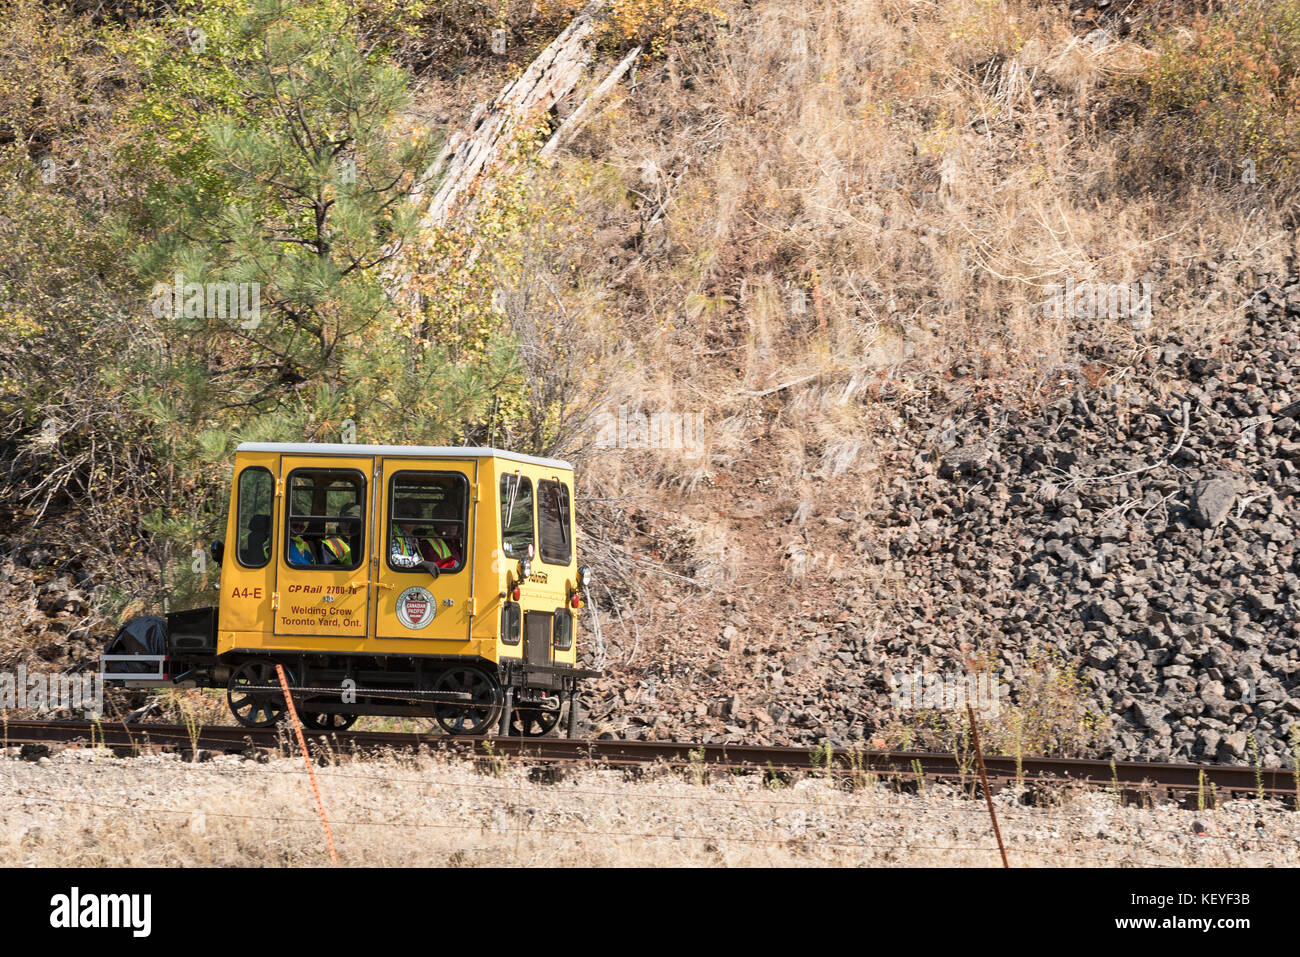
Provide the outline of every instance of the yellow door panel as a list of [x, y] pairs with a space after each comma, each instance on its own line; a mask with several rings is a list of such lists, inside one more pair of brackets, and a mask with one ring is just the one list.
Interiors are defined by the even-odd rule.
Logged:
[[[374, 536], [374, 635], [380, 638], [467, 642], [471, 636], [477, 493], [477, 460], [380, 459], [378, 515]], [[439, 576], [433, 577], [428, 565], [439, 566]]]
[[275, 493], [279, 455], [241, 456], [237, 461], [232, 491], [220, 588], [220, 620], [223, 631], [259, 631], [267, 627], [271, 616], [271, 605], [275, 582], [274, 542], [275, 524]]
[[286, 455], [281, 457], [277, 489], [276, 588], [273, 598], [275, 635], [364, 638], [369, 615], [370, 577], [370, 497], [374, 459], [369, 457], [309, 457]]

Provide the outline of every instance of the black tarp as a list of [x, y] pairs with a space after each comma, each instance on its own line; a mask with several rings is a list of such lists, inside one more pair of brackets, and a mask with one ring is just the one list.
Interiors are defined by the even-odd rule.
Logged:
[[[107, 655], [167, 655], [167, 629], [165, 620], [157, 616], [141, 616], [132, 619], [123, 625], [109, 643], [105, 651]], [[146, 673], [156, 670], [156, 666], [142, 662], [137, 666], [129, 662], [110, 662], [110, 671], [120, 673]]]

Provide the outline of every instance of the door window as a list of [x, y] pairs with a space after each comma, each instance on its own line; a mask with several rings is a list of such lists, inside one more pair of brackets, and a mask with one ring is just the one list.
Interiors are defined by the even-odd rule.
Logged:
[[459, 473], [405, 471], [394, 474], [390, 481], [389, 523], [387, 549], [389, 567], [396, 571], [423, 571], [425, 561], [434, 563], [442, 574], [459, 572], [465, 565], [468, 491], [467, 477]]
[[239, 474], [238, 487], [236, 535], [237, 539], [236, 555], [240, 564], [249, 568], [260, 568], [268, 564], [271, 548], [274, 480], [270, 471], [261, 467], [248, 467]]
[[286, 560], [291, 567], [309, 569], [350, 570], [359, 567], [364, 559], [364, 524], [365, 480], [362, 474], [354, 470], [328, 469], [297, 469], [290, 473], [287, 511]]

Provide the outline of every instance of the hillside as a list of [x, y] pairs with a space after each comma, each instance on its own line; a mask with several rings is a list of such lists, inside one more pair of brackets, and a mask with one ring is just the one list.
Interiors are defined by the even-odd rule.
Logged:
[[[140, 314], [140, 276], [160, 264], [212, 255], [163, 244], [133, 272], [114, 273], [117, 251], [74, 196], [67, 236], [53, 236], [34, 200], [8, 219], [9, 332], [3, 346], [6, 551], [16, 600], [38, 606], [2, 626], [4, 659], [74, 663], [128, 612], [203, 602], [213, 582], [189, 575], [190, 549], [218, 524], [231, 444], [240, 438], [334, 439], [347, 418], [365, 439], [493, 442], [576, 462], [581, 550], [597, 576], [583, 631], [591, 662], [607, 672], [585, 701], [592, 732], [645, 737], [950, 747], [962, 724], [944, 712], [901, 710], [891, 698], [894, 675], [991, 670], [1005, 694], [985, 733], [996, 749], [1290, 765], [1297, 746], [1294, 497], [1297, 279], [1293, 139], [1300, 71], [1300, 15], [1294, 5], [1052, 3], [765, 0], [736, 4], [659, 0], [611, 4], [592, 67], [544, 123], [549, 134], [636, 45], [644, 52], [551, 160], [515, 164], [473, 218], [411, 242], [427, 256], [413, 271], [427, 304], [391, 326], [434, 350], [346, 332], [362, 295], [322, 296], [309, 304], [340, 332], [309, 355], [279, 341], [232, 344], [208, 330], [105, 321]], [[500, 22], [473, 4], [440, 4], [406, 20], [380, 2], [374, 22], [412, 88], [395, 115], [452, 136], [569, 21], [577, 4], [507, 4]], [[84, 160], [76, 186], [122, 212], [118, 229], [180, 242], [133, 204], [152, 190], [181, 188], [186, 168], [160, 177], [122, 119], [150, 77], [110, 44], [60, 87], [63, 113], [32, 116], [22, 163], [84, 143], [87, 123], [119, 122], [99, 168]], [[227, 103], [228, 87], [183, 76], [194, 104]], [[674, 423], [685, 440], [654, 449], [641, 420]], [[125, 13], [111, 28], [146, 29]], [[1102, 289], [1101, 302], [1063, 292]]]

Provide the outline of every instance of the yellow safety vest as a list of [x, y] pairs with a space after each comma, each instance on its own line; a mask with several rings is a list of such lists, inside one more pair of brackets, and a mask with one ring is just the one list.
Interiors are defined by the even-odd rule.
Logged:
[[393, 544], [396, 548], [395, 554], [404, 557], [419, 557], [418, 546], [399, 529], [394, 527]]
[[323, 543], [324, 547], [328, 548], [339, 564], [350, 564], [350, 546], [346, 540], [338, 536], [325, 539]]

